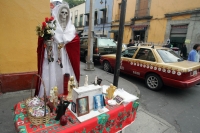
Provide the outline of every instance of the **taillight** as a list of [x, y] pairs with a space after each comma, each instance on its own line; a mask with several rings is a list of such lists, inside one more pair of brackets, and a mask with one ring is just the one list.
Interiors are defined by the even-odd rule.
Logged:
[[95, 48], [95, 52], [97, 55], [99, 51], [98, 48]]

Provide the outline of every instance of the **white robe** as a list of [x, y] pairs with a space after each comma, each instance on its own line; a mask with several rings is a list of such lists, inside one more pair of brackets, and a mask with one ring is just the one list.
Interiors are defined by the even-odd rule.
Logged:
[[[62, 94], [63, 92], [63, 82], [64, 82], [63, 78], [65, 73], [69, 73], [71, 77], [72, 76], [76, 77], [75, 75], [70, 61], [66, 50], [64, 46], [60, 51], [61, 51], [61, 59], [63, 66], [63, 68], [61, 68], [59, 64], [56, 62], [58, 58], [58, 51], [57, 47], [58, 43], [65, 43], [63, 44], [67, 45], [67, 43], [73, 40], [75, 36], [76, 31], [74, 26], [71, 22], [71, 19], [70, 19], [69, 20], [64, 32], [60, 25], [58, 21], [59, 13], [60, 8], [61, 8], [69, 5], [63, 4], [59, 4], [61, 5], [57, 5], [52, 11], [52, 15], [56, 21], [56, 28], [54, 37], [54, 41], [52, 43], [53, 49], [52, 47], [54, 61], [48, 63], [48, 58], [46, 48], [44, 54], [45, 54], [44, 57], [42, 69], [42, 78], [44, 82], [47, 96], [49, 96], [51, 88], [56, 87], [57, 85], [59, 94]], [[42, 97], [43, 97], [44, 93], [44, 88], [42, 84], [40, 86], [39, 95], [37, 96]], [[69, 14], [69, 18], [70, 18], [71, 18], [70, 13]], [[76, 78], [75, 79], [77, 82]]]

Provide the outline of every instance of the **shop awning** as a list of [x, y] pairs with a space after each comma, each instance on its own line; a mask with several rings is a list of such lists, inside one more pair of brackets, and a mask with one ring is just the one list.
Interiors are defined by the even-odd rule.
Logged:
[[147, 30], [145, 29], [149, 26], [147, 25], [131, 25], [131, 27], [134, 31], [145, 30]]
[[106, 11], [107, 9], [108, 8], [104, 8], [100, 9], [100, 11]]
[[118, 30], [112, 30], [110, 31], [108, 32], [110, 33], [118, 33]]

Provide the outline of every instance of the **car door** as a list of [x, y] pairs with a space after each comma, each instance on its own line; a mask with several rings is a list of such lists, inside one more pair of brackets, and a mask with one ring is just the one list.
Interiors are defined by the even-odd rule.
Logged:
[[154, 55], [152, 50], [149, 48], [140, 48], [136, 54], [135, 59], [132, 61], [134, 62], [129, 64], [135, 66], [130, 68], [132, 68], [131, 71], [133, 75], [138, 76], [143, 78], [145, 76], [146, 72], [151, 71], [153, 71], [158, 68], [152, 66], [156, 66], [157, 62], [156, 61], [155, 55]]
[[129, 67], [134, 67], [129, 64], [131, 63], [133, 59], [133, 55], [134, 55], [137, 49], [136, 47], [132, 47], [134, 48], [129, 48], [123, 51], [121, 57], [121, 65], [120, 70], [125, 73], [128, 73], [129, 74], [132, 68]]

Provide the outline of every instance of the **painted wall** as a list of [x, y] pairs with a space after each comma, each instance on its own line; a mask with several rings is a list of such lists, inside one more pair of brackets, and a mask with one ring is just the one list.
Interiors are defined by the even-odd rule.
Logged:
[[[126, 13], [125, 19], [125, 23], [126, 27], [125, 25], [124, 30], [123, 43], [127, 44], [129, 43], [129, 39], [131, 39], [132, 31], [131, 26], [130, 28], [131, 23], [131, 19], [135, 16], [135, 8], [136, 0], [127, 0]], [[118, 20], [120, 16], [119, 15], [119, 5], [121, 2], [121, 0], [114, 0], [113, 7], [113, 12], [112, 16], [114, 21], [112, 24], [112, 30], [118, 30], [119, 28], [119, 21], [116, 20]], [[113, 39], [113, 35], [114, 35], [112, 32], [111, 36]]]
[[[184, 11], [189, 10], [193, 10], [200, 7], [200, 3], [199, 0], [190, 0], [192, 1], [184, 0], [169, 0], [165, 1], [157, 0], [151, 0], [150, 16], [154, 16], [153, 17], [150, 21], [150, 25], [148, 35], [148, 42], [163, 43], [165, 42], [168, 37], [168, 36], [164, 35], [166, 34], [166, 30], [169, 30], [167, 26], [167, 22], [168, 22], [167, 18], [165, 18], [165, 14], [167, 13], [171, 13]], [[185, 21], [190, 19], [191, 16], [189, 15], [181, 15], [183, 16], [178, 16], [170, 18], [173, 20], [181, 20]]]
[[19, 73], [24, 72], [37, 71], [37, 58], [36, 54], [37, 42], [37, 37], [35, 29], [37, 25], [44, 21], [44, 18], [50, 16], [50, 5], [49, 0], [1, 0], [0, 3], [1, 6], [0, 11], [0, 19], [1, 17], [0, 26], [0, 31], [1, 29], [0, 35], [1, 39], [0, 44], [0, 74], [11, 73]]
[[[74, 25], [75, 21], [75, 16], [76, 14], [78, 18], [77, 17], [78, 21], [77, 19], [78, 23], [78, 27], [79, 26], [80, 18], [81, 13], [83, 16], [83, 25], [85, 20], [84, 21], [85, 16], [84, 18], [85, 10], [85, 3], [82, 4], [81, 4], [70, 9], [71, 14], [72, 18], [72, 22]], [[77, 14], [76, 13], [77, 11]]]
[[[95, 25], [94, 24], [94, 29], [95, 33], [98, 33], [103, 31], [103, 26], [104, 25], [100, 24], [100, 19], [103, 18], [103, 12], [99, 10], [105, 8], [105, 0], [103, 0], [103, 4], [100, 4], [101, 0], [94, 0], [94, 11], [97, 11], [98, 21], [97, 23], [99, 24]], [[115, 0], [107, 0], [107, 4], [106, 5], [107, 9], [107, 13], [106, 17], [108, 17], [107, 23], [104, 26], [104, 33], [107, 33], [107, 37], [110, 37], [110, 33], [108, 33], [111, 29], [112, 16], [113, 8], [113, 1]], [[90, 0], [86, 0], [85, 9], [85, 13], [89, 13], [90, 11]], [[85, 26], [84, 28], [84, 32], [88, 32], [88, 26]], [[84, 17], [86, 17], [85, 15]]]

